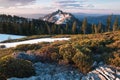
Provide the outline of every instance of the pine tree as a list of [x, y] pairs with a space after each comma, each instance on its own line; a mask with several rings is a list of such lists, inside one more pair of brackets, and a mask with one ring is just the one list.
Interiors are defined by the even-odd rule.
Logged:
[[44, 24], [46, 25], [48, 34], [51, 34], [51, 30], [49, 25], [46, 23]]
[[98, 24], [98, 33], [101, 33], [102, 25], [100, 21]]
[[3, 29], [2, 22], [0, 22], [0, 33], [3, 33]]
[[95, 32], [94, 28], [94, 24], [93, 23], [91, 27], [92, 33], [93, 35]]
[[111, 27], [111, 21], [112, 15], [110, 15], [109, 17], [108, 15], [107, 22], [106, 31], [109, 32]]
[[95, 34], [98, 33], [98, 29], [95, 23], [94, 28]]
[[77, 25], [76, 20], [73, 24], [72, 28], [72, 32], [73, 34], [77, 33]]
[[118, 29], [118, 17], [116, 17], [116, 18], [113, 25], [113, 31], [119, 30]]
[[64, 29], [60, 29], [60, 33], [63, 34], [64, 33], [63, 30]]
[[86, 17], [83, 21], [81, 31], [85, 34], [86, 34], [87, 24], [87, 20]]
[[56, 33], [57, 31], [57, 34], [60, 34], [61, 32], [60, 28], [62, 27], [59, 25], [57, 27]]
[[68, 34], [69, 32], [68, 24], [66, 22], [65, 33]]
[[51, 30], [52, 34], [56, 34], [56, 25], [54, 24], [53, 23], [52, 28]]

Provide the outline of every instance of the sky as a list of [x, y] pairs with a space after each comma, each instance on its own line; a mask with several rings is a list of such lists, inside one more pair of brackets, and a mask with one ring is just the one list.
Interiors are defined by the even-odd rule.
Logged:
[[0, 14], [44, 14], [53, 13], [51, 12], [55, 11], [59, 9], [62, 10], [66, 12], [75, 13], [81, 13], [98, 14], [120, 14], [120, 0], [0, 0]]

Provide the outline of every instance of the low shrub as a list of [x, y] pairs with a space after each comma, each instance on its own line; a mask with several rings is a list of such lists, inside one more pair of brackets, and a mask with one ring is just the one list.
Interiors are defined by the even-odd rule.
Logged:
[[110, 57], [106, 60], [107, 64], [117, 67], [120, 67], [120, 53], [114, 53], [108, 56]]
[[4, 75], [0, 73], [0, 80], [7, 80], [7, 79]]
[[5, 57], [7, 58], [2, 58], [0, 61], [0, 73], [1, 73], [7, 77], [7, 78], [14, 77], [21, 77], [19, 78], [25, 77], [29, 77], [36, 74], [35, 73], [35, 72], [31, 62], [19, 59], [15, 59], [11, 57]]
[[62, 59], [67, 60], [71, 63], [72, 62], [72, 58], [76, 53], [76, 49], [71, 45], [73, 44], [66, 44], [61, 46], [60, 45], [59, 54], [64, 58]]
[[77, 51], [77, 52], [72, 59], [77, 67], [79, 68], [81, 72], [85, 74], [89, 72], [90, 71], [92, 67], [93, 61], [91, 57], [86, 55], [79, 51]]
[[4, 49], [0, 49], [0, 58], [4, 57], [5, 56], [12, 55], [13, 52], [14, 54], [14, 49], [12, 48], [8, 48]]
[[40, 49], [42, 47], [38, 44], [21, 44], [23, 45], [19, 45], [14, 49], [20, 51], [35, 50]]
[[42, 61], [47, 62], [45, 61], [51, 62], [52, 60], [57, 61], [58, 60], [60, 56], [59, 55], [59, 48], [56, 46], [48, 45], [50, 46], [47, 46], [43, 47], [35, 52], [37, 56], [42, 58]]
[[51, 59], [56, 62], [57, 61], [59, 60], [60, 56], [58, 53], [54, 52], [55, 53], [51, 53]]

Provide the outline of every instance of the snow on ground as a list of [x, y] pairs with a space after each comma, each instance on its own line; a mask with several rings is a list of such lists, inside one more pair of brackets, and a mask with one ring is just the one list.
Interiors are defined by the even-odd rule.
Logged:
[[0, 34], [0, 42], [5, 40], [12, 39], [17, 39], [25, 37], [25, 36], [12, 35], [6, 34]]
[[69, 40], [71, 38], [41, 38], [39, 39], [35, 39], [23, 41], [19, 42], [7, 43], [0, 43], [0, 45], [5, 45], [7, 47], [5, 48], [16, 47], [17, 45], [26, 44], [32, 44], [42, 42], [52, 42], [56, 41]]

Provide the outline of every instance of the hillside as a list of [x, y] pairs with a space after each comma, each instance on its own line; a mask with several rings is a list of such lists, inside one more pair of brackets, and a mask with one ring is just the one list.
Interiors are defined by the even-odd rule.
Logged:
[[2, 15], [0, 15], [0, 33], [4, 34], [8, 34], [23, 35], [28, 35], [26, 36], [31, 35], [44, 34], [48, 34], [47, 26], [50, 27], [54, 25], [55, 24], [51, 23], [37, 19], [33, 19], [25, 18], [17, 16], [6, 15], [4, 14]]
[[[120, 31], [116, 31], [114, 32], [109, 32], [96, 34], [82, 35], [71, 35], [71, 39], [67, 41], [57, 41], [50, 43], [46, 42], [42, 43], [34, 44], [18, 45], [18, 46], [14, 48], [4, 49], [0, 49], [0, 54], [1, 58], [0, 62], [1, 64], [2, 59], [6, 59], [6, 57], [9, 58], [8, 55], [17, 59], [29, 60], [34, 66], [37, 71], [36, 70], [38, 76], [34, 76], [34, 78], [41, 78], [42, 74], [39, 74], [39, 72], [46, 70], [44, 67], [45, 65], [49, 65], [49, 66], [45, 68], [49, 69], [50, 66], [55, 66], [57, 65], [55, 64], [63, 65], [65, 66], [57, 66], [58, 67], [53, 69], [55, 69], [55, 74], [54, 72], [50, 70], [50, 73], [57, 76], [55, 78], [60, 74], [65, 75], [63, 78], [66, 80], [68, 75], [64, 72], [63, 73], [59, 71], [59, 74], [56, 72], [58, 69], [66, 71], [72, 70], [73, 71], [74, 75], [73, 75], [71, 71], [70, 75], [75, 79], [73, 76], [77, 76], [78, 75], [83, 77], [82, 78], [83, 80], [89, 77], [96, 79], [96, 74], [101, 80], [101, 77], [105, 78], [116, 79], [120, 79], [119, 75], [120, 71]], [[64, 68], [66, 65], [70, 65], [67, 67], [71, 66], [72, 68]], [[46, 74], [50, 75], [48, 69], [46, 73]], [[48, 76], [44, 75], [43, 77], [44, 79]], [[74, 72], [75, 70], [79, 71], [81, 72]], [[88, 74], [87, 75], [85, 78], [84, 74]], [[108, 77], [111, 75], [113, 75], [113, 77]], [[113, 74], [112, 72], [111, 74], [110, 70], [113, 71]], [[77, 79], [81, 77], [76, 77]], [[12, 76], [10, 77], [14, 77], [16, 76]], [[48, 79], [51, 80], [52, 78]], [[104, 72], [105, 70], [106, 74]], [[114, 71], [118, 71], [116, 72], [114, 72]], [[39, 62], [41, 63], [36, 63]], [[11, 66], [12, 68], [12, 63]], [[16, 66], [15, 69], [17, 68]], [[61, 77], [59, 77], [59, 78], [60, 79]], [[15, 79], [10, 79], [13, 80]], [[26, 80], [28, 79], [23, 79]]]

